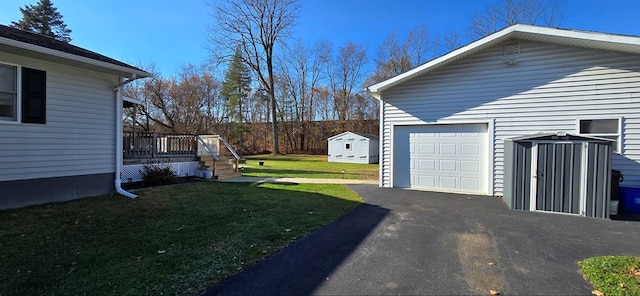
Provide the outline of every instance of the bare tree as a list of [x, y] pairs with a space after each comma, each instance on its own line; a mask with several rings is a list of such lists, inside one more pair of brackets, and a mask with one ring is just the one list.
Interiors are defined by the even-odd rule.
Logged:
[[237, 47], [242, 51], [243, 62], [252, 69], [262, 87], [268, 95], [271, 104], [273, 149], [274, 154], [279, 154], [277, 116], [277, 105], [275, 96], [274, 57], [275, 46], [283, 41], [295, 23], [299, 6], [297, 0], [228, 0], [224, 1], [218, 1], [211, 4], [213, 11], [212, 15], [216, 23], [207, 30], [215, 48], [212, 54], [216, 57], [229, 57]]
[[305, 151], [307, 130], [309, 122], [315, 119], [314, 112], [314, 100], [319, 95], [313, 90], [318, 88], [318, 87], [326, 66], [330, 58], [331, 44], [325, 41], [319, 41], [313, 47], [307, 46], [300, 42], [297, 43], [284, 54], [279, 64], [280, 81], [283, 85], [282, 99], [289, 107], [287, 112], [284, 107], [282, 110], [289, 113], [288, 121], [295, 121], [299, 123], [298, 125], [289, 125], [295, 127], [295, 130], [287, 132], [288, 136], [292, 134], [296, 137], [290, 142], [294, 142], [299, 151]]
[[354, 103], [354, 97], [357, 92], [354, 92], [356, 86], [360, 86], [363, 78], [363, 69], [367, 59], [365, 46], [361, 44], [357, 44], [349, 41], [347, 44], [339, 48], [337, 56], [334, 59], [332, 65], [328, 67], [331, 92], [333, 100], [334, 107], [337, 113], [338, 121], [344, 121], [349, 119], [349, 112]]
[[453, 31], [450, 32], [446, 34], [445, 34], [443, 38], [444, 44], [445, 49], [447, 52], [452, 51], [462, 46], [463, 44], [462, 39], [458, 33]]
[[408, 52], [411, 58], [413, 68], [414, 67], [420, 65], [433, 58], [437, 55], [440, 49], [440, 43], [438, 39], [434, 38], [429, 28], [424, 24], [420, 24], [412, 29], [408, 34], [405, 42], [408, 48]]
[[176, 133], [198, 133], [209, 132], [213, 125], [212, 121], [220, 122], [227, 119], [219, 117], [225, 113], [221, 109], [227, 105], [220, 102], [218, 96], [220, 84], [213, 76], [192, 65], [186, 65], [177, 77], [164, 78], [151, 67], [153, 76], [141, 82], [135, 82], [127, 86], [124, 93], [128, 96], [140, 99], [143, 105], [138, 108], [142, 116], [136, 116], [136, 125], [141, 127], [146, 131], [155, 130]]
[[366, 79], [365, 87], [385, 80], [407, 71], [435, 57], [438, 53], [440, 45], [439, 41], [431, 35], [430, 31], [423, 23], [411, 30], [403, 42], [400, 41], [395, 31], [392, 31], [388, 36], [378, 47], [375, 60], [376, 64], [376, 68], [373, 74]]
[[468, 33], [470, 38], [475, 40], [488, 35], [511, 25], [520, 23], [525, 24], [541, 24], [554, 27], [559, 25], [561, 18], [561, 10], [557, 0], [502, 0], [496, 4], [487, 7], [484, 13], [473, 18], [468, 28]]

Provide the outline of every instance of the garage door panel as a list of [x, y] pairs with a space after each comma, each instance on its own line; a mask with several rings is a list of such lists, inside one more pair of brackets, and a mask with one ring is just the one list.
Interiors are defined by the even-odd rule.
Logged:
[[439, 181], [440, 179], [440, 187], [448, 189], [457, 189], [457, 178], [455, 177], [440, 176]]
[[480, 155], [480, 149], [479, 144], [475, 143], [462, 143], [461, 145], [460, 143], [461, 151], [461, 155], [476, 157]]
[[473, 190], [478, 190], [480, 189], [480, 185], [478, 182], [478, 178], [466, 178], [462, 177], [464, 178], [460, 178], [461, 183], [461, 187], [466, 189]]
[[460, 161], [461, 165], [461, 172], [464, 173], [480, 173], [480, 163], [479, 161], [467, 160], [462, 160]]
[[[394, 187], [407, 187], [434, 190], [488, 194], [488, 140], [486, 124], [471, 124], [469, 125], [436, 125], [414, 126], [396, 126], [394, 134]], [[410, 165], [402, 165], [403, 162]]]
[[457, 162], [456, 160], [448, 159], [441, 159], [439, 162], [439, 170], [445, 172], [456, 172], [457, 170]]
[[440, 147], [439, 154], [444, 155], [458, 154], [457, 153], [457, 145], [454, 143], [440, 143]]
[[420, 163], [419, 170], [423, 171], [432, 172], [436, 171], [436, 160], [434, 159], [423, 159], [418, 163]]
[[426, 144], [426, 143], [424, 144], [420, 144], [420, 154], [423, 155], [435, 155], [436, 153], [436, 145], [433, 143]]
[[417, 177], [419, 178], [419, 182], [415, 184], [423, 184], [427, 186], [436, 186], [436, 180], [435, 176], [423, 176], [425, 175]]

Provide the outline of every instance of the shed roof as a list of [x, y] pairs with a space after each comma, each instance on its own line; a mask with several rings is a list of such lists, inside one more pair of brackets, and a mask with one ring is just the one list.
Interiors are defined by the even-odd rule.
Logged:
[[378, 141], [379, 139], [379, 137], [375, 135], [363, 133], [353, 132], [348, 131], [340, 134], [335, 135], [328, 138], [328, 140], [330, 140], [334, 138], [339, 138], [337, 137], [343, 136], [347, 134], [353, 134], [370, 139], [370, 140], [374, 140]]
[[138, 68], [108, 57], [97, 53], [50, 37], [29, 32], [9, 27], [4, 25], [0, 25], [0, 51], [46, 60], [54, 61], [83, 68], [101, 71], [130, 78], [151, 77], [151, 74]]
[[536, 141], [546, 140], [575, 141], [603, 142], [611, 143], [616, 141], [610, 139], [604, 138], [581, 135], [570, 134], [562, 132], [556, 133], [541, 133], [530, 135], [526, 135], [508, 139], [504, 139], [507, 141], [521, 142]]
[[381, 93], [386, 90], [420, 75], [424, 74], [474, 54], [512, 38], [524, 40], [600, 50], [614, 51], [640, 55], [640, 37], [636, 36], [620, 35], [586, 31], [571, 30], [520, 24], [516, 24], [503, 29], [497, 32], [475, 41], [432, 60], [420, 66], [391, 78], [368, 87], [368, 89], [374, 97], [381, 100]]

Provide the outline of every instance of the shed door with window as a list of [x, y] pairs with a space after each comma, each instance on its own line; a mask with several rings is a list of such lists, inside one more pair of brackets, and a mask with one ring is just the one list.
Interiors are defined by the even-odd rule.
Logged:
[[393, 176], [394, 187], [410, 188], [439, 191], [479, 194], [488, 194], [488, 140], [486, 124], [456, 124], [454, 125], [396, 126], [394, 130]]

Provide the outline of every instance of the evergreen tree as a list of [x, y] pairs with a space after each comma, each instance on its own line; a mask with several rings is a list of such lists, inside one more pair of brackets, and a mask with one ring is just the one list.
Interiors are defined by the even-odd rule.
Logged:
[[244, 120], [245, 105], [243, 106], [251, 90], [251, 81], [250, 70], [243, 61], [240, 50], [236, 50], [234, 55], [225, 74], [224, 80], [222, 84], [221, 92], [221, 96], [227, 100], [230, 123], [231, 127], [230, 136], [237, 140], [237, 149], [242, 157], [243, 148]]
[[11, 23], [11, 27], [50, 37], [67, 43], [71, 41], [70, 34], [71, 34], [71, 30], [67, 28], [62, 18], [62, 16], [50, 0], [41, 0], [35, 5], [25, 5], [24, 9], [20, 7], [20, 11], [23, 15], [20, 21]]

